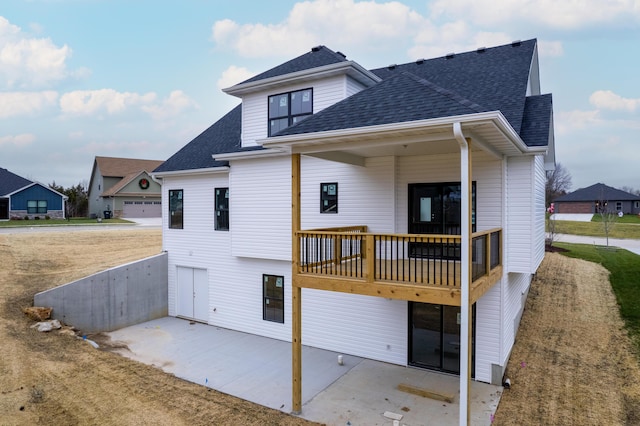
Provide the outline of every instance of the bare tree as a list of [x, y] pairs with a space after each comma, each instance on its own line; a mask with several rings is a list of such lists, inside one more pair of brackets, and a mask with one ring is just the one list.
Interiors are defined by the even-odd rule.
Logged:
[[601, 217], [601, 221], [603, 225], [603, 229], [605, 233], [607, 248], [609, 245], [609, 234], [615, 224], [617, 215], [614, 211], [611, 210], [609, 206], [608, 200], [603, 199], [602, 195], [600, 200], [596, 202], [596, 211]]
[[620, 188], [621, 190], [634, 195], [639, 196], [640, 196], [640, 190], [627, 186], [622, 186], [624, 187]]
[[546, 197], [546, 203], [548, 207], [557, 197], [566, 194], [572, 187], [571, 176], [567, 169], [561, 163], [557, 163], [555, 169], [546, 173], [546, 183], [545, 187]]

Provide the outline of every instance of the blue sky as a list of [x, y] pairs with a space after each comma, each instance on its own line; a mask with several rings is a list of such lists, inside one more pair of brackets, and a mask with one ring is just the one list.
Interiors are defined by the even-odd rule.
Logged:
[[236, 98], [224, 94], [220, 90], [323, 44], [368, 68], [372, 68], [508, 43], [512, 40], [538, 38], [542, 92], [553, 94], [557, 160], [571, 172], [574, 190], [597, 182], [640, 189], [640, 0], [598, 0], [566, 1], [542, 0], [481, 0], [385, 1], [323, 0], [262, 2], [239, 0], [231, 2], [196, 0], [169, 1], [127, 0], [3, 0], [0, 9], [0, 166], [20, 175], [47, 184], [53, 182], [68, 187], [89, 179], [95, 155], [165, 160], [239, 102]]

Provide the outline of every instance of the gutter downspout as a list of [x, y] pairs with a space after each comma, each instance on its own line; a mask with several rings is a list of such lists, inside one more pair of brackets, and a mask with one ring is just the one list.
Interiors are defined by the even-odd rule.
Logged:
[[471, 347], [470, 320], [470, 295], [471, 227], [470, 203], [471, 199], [471, 162], [469, 142], [464, 136], [460, 122], [454, 122], [453, 127], [453, 134], [460, 146], [460, 172], [462, 197], [461, 202], [461, 300], [460, 351], [460, 392], [459, 425], [470, 425], [470, 351]]

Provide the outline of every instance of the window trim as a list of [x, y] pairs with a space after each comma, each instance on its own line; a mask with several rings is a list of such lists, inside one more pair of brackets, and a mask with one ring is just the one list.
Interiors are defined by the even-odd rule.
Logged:
[[[214, 190], [215, 204], [215, 208], [214, 229], [220, 231], [229, 231], [229, 214], [230, 210], [229, 199], [229, 187], [215, 187]], [[221, 206], [219, 203], [219, 191], [226, 191], [225, 200], [226, 198], [226, 206]], [[224, 222], [226, 222], [226, 226], [224, 226]], [[226, 216], [226, 219], [223, 217]]]
[[[184, 229], [184, 189], [168, 189], [168, 209], [169, 213], [168, 218], [168, 229]], [[177, 199], [180, 201], [180, 208], [179, 210], [176, 208], [175, 212], [172, 212], [172, 197], [174, 192], [180, 194]], [[174, 223], [173, 219], [176, 215], [171, 213], [174, 213], [178, 211], [180, 212], [180, 219], [179, 224]]]
[[[319, 206], [321, 214], [338, 214], [338, 197], [339, 191], [338, 186], [338, 182], [324, 182], [320, 184], [320, 202]], [[334, 186], [334, 193], [331, 193], [331, 186]]]
[[[27, 213], [30, 214], [46, 214], [48, 211], [48, 204], [47, 200], [27, 200]], [[35, 205], [30, 207], [30, 203], [35, 203]]]
[[[266, 274], [262, 274], [262, 294], [263, 316], [263, 320], [266, 321], [284, 324], [285, 322], [285, 285], [284, 276], [280, 275]], [[268, 316], [267, 304], [268, 306], [270, 300], [279, 300], [281, 305], [281, 310], [278, 316], [274, 315], [274, 311]], [[267, 287], [270, 279], [274, 279], [273, 285], [277, 288], [281, 287], [281, 297], [275, 297], [267, 295]], [[278, 287], [278, 280], [280, 280], [281, 285]]]
[[[313, 87], [308, 87], [302, 89], [274, 94], [267, 97], [267, 119], [268, 137], [270, 137], [274, 134], [296, 123], [293, 122], [298, 118], [308, 116], [313, 114]], [[310, 91], [310, 111], [301, 113], [292, 113], [292, 96], [299, 93], [301, 94], [306, 91]], [[287, 96], [287, 115], [272, 115], [271, 105], [272, 99], [281, 97], [285, 95]], [[280, 128], [276, 131], [272, 133], [272, 128], [271, 124], [272, 120], [283, 120], [287, 118], [287, 123], [286, 127]]]

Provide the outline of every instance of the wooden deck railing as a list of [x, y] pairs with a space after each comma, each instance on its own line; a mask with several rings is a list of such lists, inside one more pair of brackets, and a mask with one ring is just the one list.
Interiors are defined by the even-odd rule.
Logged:
[[[459, 288], [461, 272], [460, 262], [461, 246], [461, 235], [395, 234], [379, 234], [367, 233], [367, 226], [352, 226], [348, 227], [301, 231], [297, 233], [300, 243], [300, 250], [298, 262], [298, 274], [306, 274], [352, 278], [372, 282], [377, 281]], [[501, 229], [498, 228], [472, 234], [472, 281], [476, 281], [501, 264]]]

